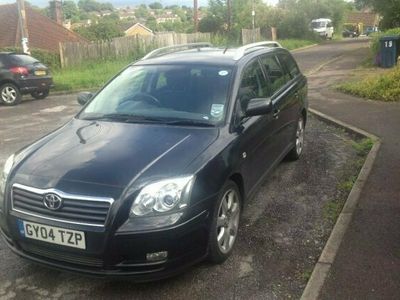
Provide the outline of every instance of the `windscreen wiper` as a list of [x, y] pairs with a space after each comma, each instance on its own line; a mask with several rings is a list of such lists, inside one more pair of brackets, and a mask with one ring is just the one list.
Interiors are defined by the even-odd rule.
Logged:
[[140, 116], [129, 114], [110, 113], [110, 114], [95, 115], [91, 116], [84, 117], [81, 119], [88, 120], [114, 120], [124, 122], [140, 123], [144, 122], [161, 123], [162, 123], [166, 120], [159, 118], [150, 117], [144, 116]]
[[211, 123], [199, 120], [187, 119], [176, 119], [178, 120], [174, 120], [165, 122], [165, 124], [170, 125], [183, 125], [194, 126], [209, 127], [213, 127], [215, 126]]

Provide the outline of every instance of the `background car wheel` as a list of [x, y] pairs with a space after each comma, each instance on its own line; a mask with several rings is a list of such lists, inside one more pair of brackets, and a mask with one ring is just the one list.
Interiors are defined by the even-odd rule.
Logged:
[[36, 91], [31, 93], [31, 96], [36, 99], [44, 99], [49, 95], [49, 91], [48, 89], [46, 90], [40, 91]]
[[304, 136], [305, 126], [303, 117], [302, 116], [298, 119], [295, 140], [295, 145], [292, 150], [288, 153], [287, 158], [288, 159], [294, 161], [299, 159], [303, 151], [304, 145]]
[[15, 105], [21, 102], [21, 95], [19, 90], [18, 87], [13, 84], [9, 83], [5, 83], [7, 84], [3, 84], [0, 88], [0, 99], [1, 103], [5, 104], [10, 106]]
[[210, 233], [209, 240], [209, 260], [214, 263], [223, 263], [230, 255], [234, 246], [237, 237], [240, 217], [241, 209], [241, 196], [237, 186], [233, 181], [228, 181], [223, 187], [222, 192], [214, 210]]

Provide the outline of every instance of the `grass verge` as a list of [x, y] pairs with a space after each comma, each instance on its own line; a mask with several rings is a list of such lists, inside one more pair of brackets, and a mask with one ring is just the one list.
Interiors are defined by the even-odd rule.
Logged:
[[366, 138], [359, 141], [351, 143], [355, 150], [358, 157], [343, 173], [343, 177], [341, 181], [337, 184], [338, 195], [337, 199], [334, 199], [326, 203], [323, 208], [323, 215], [325, 219], [334, 224], [339, 216], [339, 215], [342, 210], [348, 195], [352, 189], [357, 179], [359, 173], [364, 163], [366, 157], [372, 148], [374, 143], [372, 139]]
[[284, 40], [279, 40], [279, 41], [283, 47], [289, 50], [293, 50], [301, 48], [312, 45], [318, 43], [318, 42], [311, 40], [292, 39], [282, 39]]
[[400, 66], [398, 66], [393, 69], [384, 71], [377, 74], [372, 69], [367, 73], [356, 74], [359, 79], [355, 80], [351, 80], [348, 82], [338, 85], [337, 89], [343, 92], [353, 95], [374, 100], [389, 102], [393, 102], [400, 101]]
[[55, 86], [54, 91], [72, 91], [82, 89], [92, 89], [101, 87], [103, 85], [123, 68], [132, 61], [126, 59], [124, 60], [105, 61], [95, 62], [90, 62], [79, 66], [69, 67], [53, 71], [52, 73]]

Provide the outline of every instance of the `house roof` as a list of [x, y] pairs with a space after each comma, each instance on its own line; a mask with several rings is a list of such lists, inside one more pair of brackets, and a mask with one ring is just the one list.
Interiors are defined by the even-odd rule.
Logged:
[[[47, 17], [41, 14], [28, 6], [26, 6], [26, 16], [29, 38], [29, 42], [30, 48], [37, 48], [55, 52], [59, 51], [59, 42], [88, 41], [76, 33], [69, 30]], [[16, 4], [7, 4], [5, 5], [0, 5], [0, 47], [19, 47], [20, 45], [21, 36], [18, 19], [17, 6]]]
[[151, 33], [153, 33], [153, 31], [144, 25], [140, 23], [136, 23], [134, 24], [125, 30], [125, 33], [132, 29], [134, 29], [136, 27], [141, 27], [147, 31]]
[[374, 26], [378, 24], [379, 22], [379, 15], [369, 12], [349, 12], [346, 17], [346, 23], [362, 23], [367, 26]]

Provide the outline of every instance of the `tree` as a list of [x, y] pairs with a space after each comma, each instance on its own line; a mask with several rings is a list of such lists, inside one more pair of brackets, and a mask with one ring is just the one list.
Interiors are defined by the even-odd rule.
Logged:
[[163, 7], [161, 3], [159, 2], [154, 2], [148, 5], [150, 7], [148, 8], [155, 9], [162, 9]]
[[104, 19], [95, 24], [88, 27], [82, 27], [75, 29], [79, 34], [90, 40], [109, 40], [118, 37], [123, 36], [124, 34], [116, 22], [111, 19]]
[[356, 7], [371, 7], [377, 12], [383, 16], [380, 26], [384, 29], [392, 28], [396, 27], [400, 27], [400, 0], [356, 0]]
[[75, 2], [71, 0], [65, 0], [62, 4], [62, 8], [63, 14], [65, 19], [69, 19], [76, 18], [79, 16], [79, 11], [77, 6]]
[[207, 15], [207, 16], [201, 19], [199, 23], [199, 31], [202, 32], [218, 32], [222, 30], [223, 22], [223, 20], [222, 19], [215, 16]]
[[106, 10], [114, 10], [114, 8], [112, 4], [110, 3], [102, 3], [98, 2], [95, 0], [79, 0], [78, 2], [78, 6], [80, 10], [82, 10], [86, 12], [90, 12]]

